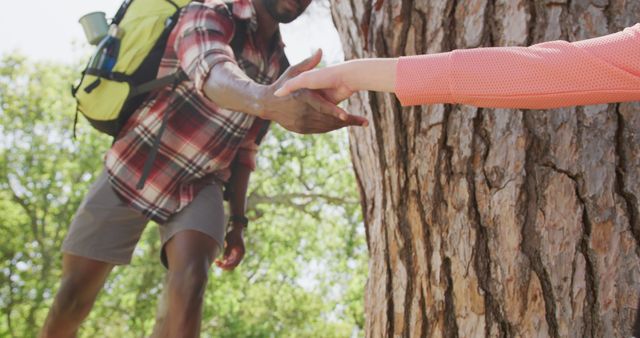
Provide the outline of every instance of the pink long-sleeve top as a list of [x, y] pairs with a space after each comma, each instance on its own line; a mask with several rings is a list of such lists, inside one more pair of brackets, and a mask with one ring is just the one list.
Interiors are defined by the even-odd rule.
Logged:
[[395, 89], [400, 102], [404, 105], [443, 103], [460, 103], [482, 107], [538, 109], [612, 102], [640, 101], [640, 23], [619, 32], [601, 37], [576, 42], [556, 41], [542, 43], [527, 47], [501, 47], [460, 50], [445, 53], [404, 57], [400, 58], [397, 67]]

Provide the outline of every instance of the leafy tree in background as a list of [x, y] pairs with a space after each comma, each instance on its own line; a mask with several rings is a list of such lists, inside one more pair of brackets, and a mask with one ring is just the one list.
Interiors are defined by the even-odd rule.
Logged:
[[66, 232], [66, 226], [100, 164], [100, 158], [97, 154], [101, 153], [109, 143], [107, 138], [93, 137], [74, 143], [70, 134], [73, 123], [72, 102], [68, 91], [71, 75], [71, 69], [52, 64], [32, 64], [19, 56], [7, 56], [0, 63], [0, 202], [2, 206], [0, 217], [1, 246], [0, 301], [4, 321], [0, 326], [0, 336], [14, 336], [21, 337], [34, 336], [45, 314], [43, 310], [47, 307], [53, 294], [56, 279], [60, 274], [60, 243]]
[[[343, 337], [362, 332], [364, 321], [362, 309], [362, 291], [366, 274], [366, 250], [359, 204], [344, 133], [307, 137], [295, 136], [276, 127], [262, 146], [258, 170], [254, 173], [248, 199], [248, 214], [252, 221], [246, 236], [248, 253], [240, 266], [233, 273], [223, 273], [214, 267], [204, 308], [203, 337]], [[91, 183], [102, 168], [102, 157], [112, 140], [95, 132], [81, 119], [78, 125], [78, 139], [73, 141], [72, 134], [75, 105], [69, 93], [69, 87], [76, 75], [75, 68], [51, 63], [33, 63], [17, 55], [10, 55], [0, 61], [0, 229], [2, 241], [0, 248], [0, 337], [31, 337], [36, 335], [58, 286], [61, 264], [60, 246], [72, 216]], [[151, 334], [165, 271], [159, 261], [159, 240], [155, 224], [149, 224], [138, 246], [131, 265], [115, 268], [79, 336], [120, 337], [142, 337]]]

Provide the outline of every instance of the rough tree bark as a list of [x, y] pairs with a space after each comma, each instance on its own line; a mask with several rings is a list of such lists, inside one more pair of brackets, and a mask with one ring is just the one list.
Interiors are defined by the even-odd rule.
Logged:
[[[587, 106], [544, 111], [478, 109], [474, 107], [443, 105], [402, 108], [393, 96], [362, 93], [351, 99], [348, 110], [365, 114], [372, 123], [368, 129], [352, 128], [350, 132], [352, 156], [361, 191], [370, 257], [370, 275], [365, 292], [366, 330], [368, 337], [476, 337], [480, 336], [565, 337], [629, 337], [640, 294], [640, 103]], [[484, 46], [528, 45], [555, 39], [578, 40], [612, 33], [640, 21], [640, 2], [619, 0], [511, 0], [386, 0], [333, 0], [332, 13], [348, 58], [410, 55]]]

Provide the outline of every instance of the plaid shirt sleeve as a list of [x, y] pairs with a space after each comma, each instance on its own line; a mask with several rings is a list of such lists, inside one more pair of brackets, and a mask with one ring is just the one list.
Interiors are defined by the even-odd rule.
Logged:
[[247, 146], [241, 146], [238, 150], [234, 162], [243, 166], [247, 168], [251, 171], [254, 171], [256, 168], [256, 157], [258, 149], [257, 145], [253, 144], [256, 146], [251, 145]]
[[198, 93], [204, 97], [202, 89], [211, 70], [216, 64], [223, 62], [231, 62], [236, 63], [232, 49], [229, 44], [234, 34], [234, 22], [228, 9], [222, 1], [209, 1], [205, 4], [199, 3], [192, 3], [186, 7], [176, 28], [177, 32], [174, 47], [181, 67], [193, 82]]

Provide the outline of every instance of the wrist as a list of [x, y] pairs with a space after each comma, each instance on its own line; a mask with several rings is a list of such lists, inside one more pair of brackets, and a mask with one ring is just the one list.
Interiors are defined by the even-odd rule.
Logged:
[[229, 223], [231, 228], [234, 229], [239, 229], [243, 230], [247, 228], [248, 226], [249, 221], [247, 217], [239, 215], [233, 215], [229, 217]]
[[382, 92], [393, 92], [394, 88], [397, 62], [397, 58], [374, 58], [370, 59], [361, 59], [348, 61], [349, 65], [348, 71], [343, 73], [362, 74], [362, 76], [345, 76], [345, 85], [355, 91], [364, 90]]
[[241, 225], [236, 225], [232, 223], [229, 227], [228, 233], [235, 233], [244, 234], [244, 232], [245, 228]]
[[251, 98], [245, 103], [248, 105], [247, 112], [251, 115], [264, 119], [268, 119], [267, 114], [267, 106], [266, 102], [270, 94], [268, 90], [269, 87], [264, 85], [254, 84], [254, 88], [249, 91]]
[[351, 90], [355, 91], [362, 90], [364, 85], [363, 82], [366, 83], [366, 80], [363, 81], [359, 78], [366, 77], [367, 68], [366, 67], [366, 63], [358, 59], [350, 60], [336, 66], [343, 69], [341, 69], [337, 72], [336, 72], [339, 77], [338, 82], [339, 80], [340, 84]]

